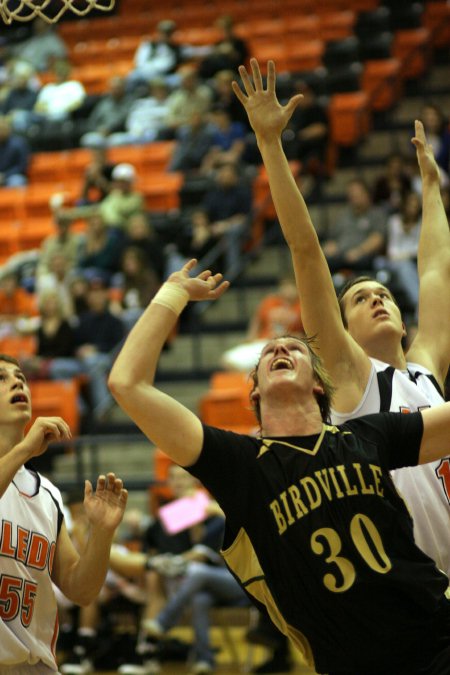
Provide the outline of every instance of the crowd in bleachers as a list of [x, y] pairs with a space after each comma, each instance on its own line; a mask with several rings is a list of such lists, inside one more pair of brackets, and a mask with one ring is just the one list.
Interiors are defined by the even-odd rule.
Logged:
[[[126, 15], [127, 0], [117, 17], [49, 26], [39, 19], [0, 38], [0, 351], [18, 355], [32, 386], [46, 381], [74, 383], [74, 390], [56, 394], [67, 402], [75, 400], [78, 413], [95, 427], [108, 419], [113, 402], [105, 382], [118, 346], [168, 275], [191, 256], [233, 274], [273, 213], [264, 172], [244, 110], [231, 89], [239, 65], [256, 55], [264, 70], [266, 58], [276, 59], [282, 101], [299, 92], [304, 95], [282, 139], [306, 198], [321, 203], [326, 182], [338, 165], [337, 148], [359, 142], [370, 128], [372, 112], [387, 110], [400, 99], [403, 81], [424, 74], [429, 64], [430, 33], [449, 15], [447, 2], [427, 2], [419, 12], [417, 4], [362, 0], [352, 3], [301, 0], [192, 3], [171, 3], [146, 15], [146, 1], [132, 3], [135, 11]], [[413, 147], [393, 154], [371, 184], [356, 176], [348, 182], [344, 207], [321, 240], [337, 289], [353, 274], [370, 273], [392, 286], [408, 321], [414, 326], [418, 297], [416, 261], [421, 219], [421, 189]], [[204, 621], [214, 602], [245, 604], [232, 578], [213, 556], [217, 545], [194, 561], [187, 553], [200, 542], [198, 527], [183, 533], [195, 537], [172, 551], [168, 542], [138, 542], [144, 551], [137, 559], [136, 587], [111, 574], [105, 593], [145, 606], [149, 597], [160, 605], [146, 608], [147, 634], [160, 638], [187, 605], [197, 614], [201, 644], [194, 643], [194, 673], [211, 673], [215, 666]], [[248, 342], [224, 356], [223, 366], [236, 370], [248, 365], [248, 347], [256, 340], [282, 331], [301, 332], [301, 309], [291, 280], [286, 280], [263, 301], [249, 327]], [[203, 422], [249, 430], [255, 424], [248, 406], [248, 384], [239, 373], [218, 373], [210, 394], [199, 403]], [[442, 170], [442, 193], [450, 215], [450, 132], [448, 112], [429, 100], [418, 113]], [[81, 663], [97, 640], [100, 606], [83, 613], [72, 645], [86, 650], [68, 656], [65, 673], [76, 656]], [[182, 597], [164, 609], [168, 572], [178, 560]], [[140, 660], [159, 660], [161, 644], [145, 638]], [[214, 571], [227, 585], [225, 590], [208, 576], [208, 589], [197, 585]], [[225, 418], [222, 376], [228, 388], [231, 418]], [[119, 572], [128, 553], [118, 548], [113, 558]], [[280, 672], [279, 664], [270, 662], [254, 672]], [[444, 21], [436, 43], [443, 45], [449, 34]], [[291, 670], [290, 658], [283, 653], [281, 673]], [[158, 567], [157, 553], [169, 554]], [[151, 595], [145, 593], [145, 582], [153, 584]], [[70, 426], [77, 432], [78, 416]]]
[[[335, 148], [345, 124], [335, 116], [334, 107], [356, 88], [375, 111], [395, 102], [371, 98], [367, 79], [371, 64], [396, 61], [409, 77], [421, 74], [428, 64], [424, 61], [411, 76], [410, 52], [402, 59], [399, 35], [426, 30], [428, 39], [437, 22], [436, 3], [427, 3], [420, 11], [368, 0], [349, 10], [337, 3], [297, 7], [294, 1], [277, 17], [270, 2], [262, 5], [257, 18], [251, 16], [251, 2], [233, 5], [226, 16], [215, 3], [180, 13], [169, 5], [165, 16], [134, 13], [106, 19], [92, 19], [89, 25], [71, 21], [54, 27], [37, 18], [30, 26], [2, 34], [0, 49], [0, 184], [2, 287], [2, 340], [17, 337], [16, 352], [25, 357], [34, 378], [78, 378], [82, 383], [81, 410], [94, 410], [93, 420], [104, 420], [112, 403], [104, 383], [116, 344], [132, 326], [161, 283], [184, 260], [194, 256], [228, 272], [238, 270], [242, 255], [254, 242], [266, 217], [273, 217], [265, 176], [246, 116], [231, 87], [238, 65], [253, 56], [276, 59], [282, 100], [296, 93], [304, 94], [282, 138], [305, 194], [312, 200], [322, 199], [324, 182], [336, 166]], [[357, 178], [348, 184], [346, 209], [323, 236], [323, 247], [337, 286], [356, 271], [369, 270], [391, 280], [413, 322], [417, 299], [415, 262], [420, 226], [420, 184], [412, 151], [395, 154], [372, 186]], [[447, 113], [429, 101], [420, 113], [442, 170], [443, 189], [447, 191], [450, 137]]]

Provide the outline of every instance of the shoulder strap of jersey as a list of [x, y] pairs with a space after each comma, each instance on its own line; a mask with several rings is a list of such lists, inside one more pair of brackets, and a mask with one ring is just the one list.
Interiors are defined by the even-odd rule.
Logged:
[[379, 389], [380, 397], [380, 412], [388, 412], [390, 409], [392, 397], [392, 384], [393, 378], [395, 371], [395, 367], [389, 366], [384, 370], [377, 373], [377, 377]]
[[441, 397], [442, 396], [444, 399], [444, 394], [441, 388], [433, 374], [429, 373], [424, 373], [420, 371], [416, 371], [412, 373], [408, 370], [410, 376], [416, 384], [419, 377], [420, 376], [424, 376], [428, 378], [431, 382]]

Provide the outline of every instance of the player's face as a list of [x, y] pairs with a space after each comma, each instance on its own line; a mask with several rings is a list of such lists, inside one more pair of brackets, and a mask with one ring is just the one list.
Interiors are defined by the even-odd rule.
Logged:
[[258, 367], [258, 387], [260, 394], [274, 386], [290, 384], [298, 386], [300, 384], [307, 387], [314, 384], [314, 374], [312, 366], [310, 353], [308, 347], [303, 341], [293, 338], [279, 338], [269, 341], [262, 351]]
[[31, 398], [30, 391], [25, 376], [16, 364], [0, 361], [0, 424], [5, 423], [27, 423], [31, 416]]
[[385, 334], [387, 330], [396, 339], [400, 340], [405, 331], [400, 311], [392, 295], [388, 289], [376, 281], [364, 281], [351, 287], [344, 297], [345, 311], [348, 332], [363, 348], [369, 347], [372, 339]]

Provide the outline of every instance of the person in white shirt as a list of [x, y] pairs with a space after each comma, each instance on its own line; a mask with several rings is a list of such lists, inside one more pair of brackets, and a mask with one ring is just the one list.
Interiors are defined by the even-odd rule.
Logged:
[[86, 96], [86, 92], [81, 82], [69, 79], [71, 69], [70, 64], [66, 61], [57, 61], [54, 66], [55, 81], [44, 85], [39, 92], [34, 109], [35, 113], [37, 113], [48, 120], [64, 120], [75, 110], [79, 108], [83, 102]]
[[127, 492], [123, 487], [123, 481], [112, 473], [99, 476], [95, 490], [89, 480], [85, 481], [84, 508], [91, 527], [83, 554], [78, 553], [71, 542], [64, 520], [60, 491], [47, 479], [34, 470], [29, 461], [45, 452], [52, 441], [64, 441], [71, 438], [70, 428], [61, 417], [38, 417], [25, 434], [25, 430], [31, 419], [31, 401], [30, 390], [18, 362], [7, 355], [0, 353], [0, 618], [0, 673], [15, 675], [42, 675], [57, 671], [55, 648], [58, 635], [57, 605], [52, 583], [56, 584], [63, 594], [73, 602], [83, 606], [90, 605], [101, 590], [109, 564], [110, 549], [115, 531], [122, 519], [127, 500]]

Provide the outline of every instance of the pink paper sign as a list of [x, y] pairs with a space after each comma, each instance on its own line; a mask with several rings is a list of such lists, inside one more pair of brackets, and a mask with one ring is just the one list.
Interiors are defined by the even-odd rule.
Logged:
[[157, 513], [164, 527], [169, 534], [175, 534], [201, 522], [205, 519], [206, 513], [206, 508], [211, 499], [202, 491], [198, 491], [192, 497], [184, 497], [173, 501], [168, 504], [161, 507]]

